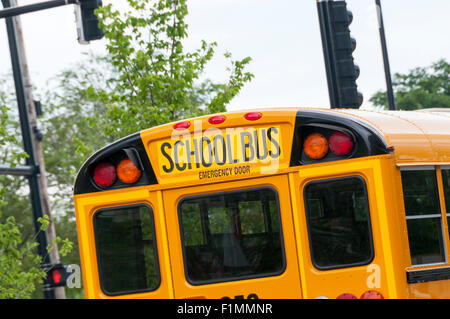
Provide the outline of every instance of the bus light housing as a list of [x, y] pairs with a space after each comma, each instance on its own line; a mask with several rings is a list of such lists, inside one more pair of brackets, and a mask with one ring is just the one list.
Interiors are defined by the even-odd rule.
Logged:
[[356, 299], [358, 298], [354, 295], [350, 293], [344, 293], [340, 295], [335, 299]]
[[351, 153], [354, 147], [354, 143], [352, 139], [348, 134], [338, 131], [336, 131], [330, 136], [329, 141], [330, 148], [333, 153], [339, 156], [343, 156], [347, 155]]
[[360, 299], [384, 299], [383, 295], [382, 294], [378, 292], [373, 290], [370, 290], [365, 292], [361, 295]]
[[120, 181], [127, 184], [132, 184], [138, 181], [142, 173], [140, 169], [136, 167], [136, 165], [129, 159], [125, 159], [121, 161], [117, 167], [117, 174]]
[[223, 123], [226, 119], [226, 117], [221, 115], [217, 115], [219, 116], [214, 116], [209, 118], [208, 121], [211, 124], [215, 125]]
[[310, 160], [320, 160], [324, 159], [329, 160], [335, 160], [344, 159], [341, 157], [349, 156], [353, 151], [355, 147], [354, 139], [352, 138], [350, 134], [340, 131], [334, 130], [318, 130], [308, 133], [303, 143], [303, 152]]
[[191, 125], [192, 124], [188, 121], [185, 121], [181, 122], [174, 124], [173, 128], [176, 130], [181, 130], [188, 129]]
[[262, 114], [258, 112], [248, 112], [250, 113], [246, 113], [244, 116], [245, 119], [250, 121], [254, 121], [259, 120], [262, 116]]
[[108, 162], [100, 162], [94, 169], [93, 174], [93, 178], [94, 180], [99, 186], [104, 187], [108, 187], [115, 183], [116, 179], [117, 181], [117, 176], [116, 169], [114, 165]]
[[317, 160], [320, 159], [324, 158], [327, 154], [329, 149], [329, 145], [327, 139], [322, 134], [318, 133], [313, 133], [306, 138], [304, 142], [303, 148], [305, 153], [309, 158]]

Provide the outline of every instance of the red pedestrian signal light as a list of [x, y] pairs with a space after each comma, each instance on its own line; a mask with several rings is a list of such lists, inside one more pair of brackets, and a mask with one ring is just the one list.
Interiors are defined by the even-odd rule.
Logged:
[[47, 281], [48, 287], [52, 288], [53, 287], [59, 287], [66, 286], [67, 280], [69, 276], [69, 274], [67, 271], [67, 266], [62, 264], [58, 264], [54, 265], [49, 265], [46, 270], [47, 274]]

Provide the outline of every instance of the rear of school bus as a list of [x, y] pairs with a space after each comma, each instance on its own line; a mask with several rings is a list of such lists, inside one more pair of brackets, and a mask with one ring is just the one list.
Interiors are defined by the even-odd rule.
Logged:
[[[85, 294], [87, 298], [392, 298], [450, 297], [446, 279], [449, 242], [444, 192], [450, 189], [449, 175], [444, 164], [450, 165], [449, 127], [450, 119], [442, 115], [408, 112], [374, 112], [351, 110], [276, 109], [226, 113], [182, 121], [149, 129], [125, 138], [102, 149], [89, 158], [78, 174], [74, 196]], [[426, 118], [427, 127], [421, 127], [422, 118]]]

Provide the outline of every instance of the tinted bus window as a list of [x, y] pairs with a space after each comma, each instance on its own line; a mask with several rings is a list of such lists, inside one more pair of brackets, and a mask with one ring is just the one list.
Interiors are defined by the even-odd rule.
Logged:
[[434, 169], [424, 170], [405, 170], [401, 172], [405, 207], [411, 259], [413, 265], [438, 263], [444, 261], [444, 252], [441, 221], [441, 214], [439, 202], [436, 173]]
[[186, 198], [179, 204], [179, 211], [187, 280], [194, 284], [250, 278], [282, 273], [285, 264], [277, 195], [273, 189], [263, 189], [247, 190], [236, 192], [213, 194], [206, 196]]
[[154, 237], [154, 228], [152, 210], [148, 205], [136, 206], [105, 209], [98, 211], [94, 216], [94, 225], [98, 255], [100, 281], [102, 289], [106, 294], [112, 295], [135, 292], [150, 291], [158, 287], [160, 280], [157, 262], [156, 241]]
[[347, 177], [344, 178], [312, 182], [306, 185], [304, 193], [309, 235], [310, 239], [312, 263], [319, 269], [327, 269], [345, 267], [369, 263], [373, 257], [373, 249], [370, 222], [368, 198], [364, 181], [358, 177]]

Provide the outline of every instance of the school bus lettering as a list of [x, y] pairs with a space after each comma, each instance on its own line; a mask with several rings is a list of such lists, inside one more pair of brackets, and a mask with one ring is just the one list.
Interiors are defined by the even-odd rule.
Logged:
[[251, 169], [250, 165], [246, 165], [244, 166], [240, 166], [216, 169], [212, 170], [202, 171], [199, 172], [198, 177], [200, 179], [211, 178], [215, 178], [228, 176], [244, 174], [249, 174], [251, 170]]
[[[243, 163], [262, 164], [269, 163], [271, 160], [279, 158], [281, 153], [280, 140], [280, 127], [274, 127], [252, 128], [246, 128], [227, 130], [220, 134], [204, 136], [182, 136], [182, 138], [177, 140], [171, 140], [160, 143], [160, 167], [165, 174], [208, 168], [219, 167], [228, 164], [239, 164]], [[228, 176], [227, 170], [214, 170], [214, 175]]]

